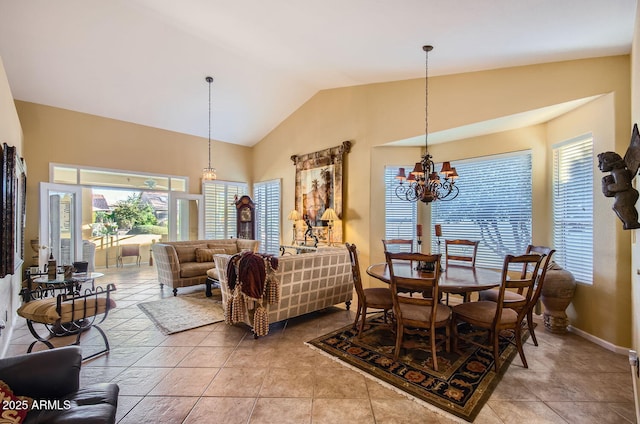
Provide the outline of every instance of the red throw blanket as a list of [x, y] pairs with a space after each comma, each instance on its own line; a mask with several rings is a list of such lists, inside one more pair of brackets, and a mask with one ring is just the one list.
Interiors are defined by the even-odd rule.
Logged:
[[235, 255], [231, 259], [227, 268], [228, 286], [232, 293], [238, 280], [241, 284], [241, 291], [247, 296], [254, 299], [262, 299], [265, 290], [266, 276], [265, 264], [264, 259], [269, 259], [272, 269], [277, 270], [278, 266], [278, 260], [276, 256], [256, 253], [250, 251], [246, 251]]

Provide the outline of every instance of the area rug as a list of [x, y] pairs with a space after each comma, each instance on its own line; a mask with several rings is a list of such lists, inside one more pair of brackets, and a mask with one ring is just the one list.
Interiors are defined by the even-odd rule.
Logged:
[[[489, 397], [517, 352], [514, 346], [505, 341], [500, 344], [501, 367], [497, 375], [494, 370], [493, 356], [490, 350], [460, 341], [458, 347], [462, 354], [446, 353], [443, 343], [438, 352], [438, 373], [432, 370], [432, 357], [427, 337], [417, 335], [405, 335], [402, 350], [398, 361], [394, 361], [393, 356], [395, 341], [395, 335], [390, 325], [385, 323], [380, 315], [369, 320], [361, 337], [357, 338], [357, 332], [350, 325], [310, 341], [308, 345], [325, 353], [344, 364], [414, 399], [434, 406], [469, 421], [473, 421]], [[487, 337], [486, 331], [474, 329], [465, 324], [460, 330], [479, 342], [486, 343]]]
[[224, 320], [224, 314], [222, 305], [219, 299], [205, 297], [204, 293], [200, 294], [194, 294], [174, 296], [160, 300], [142, 303], [137, 305], [157, 327], [166, 335], [172, 334], [219, 322]]

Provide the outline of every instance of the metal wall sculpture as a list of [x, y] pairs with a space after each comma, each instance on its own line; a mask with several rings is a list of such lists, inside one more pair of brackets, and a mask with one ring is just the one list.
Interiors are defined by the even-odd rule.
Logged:
[[632, 181], [637, 173], [640, 166], [640, 135], [637, 124], [634, 123], [630, 144], [625, 154], [624, 159], [615, 152], [605, 152], [598, 154], [599, 169], [603, 172], [611, 172], [602, 178], [602, 188], [603, 194], [607, 197], [614, 197], [614, 203], [612, 208], [622, 222], [624, 230], [639, 228], [638, 215], [635, 204], [638, 199], [639, 195], [637, 190], [633, 188]]

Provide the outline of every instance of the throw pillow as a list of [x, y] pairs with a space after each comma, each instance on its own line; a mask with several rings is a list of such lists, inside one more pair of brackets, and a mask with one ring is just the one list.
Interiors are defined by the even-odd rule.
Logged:
[[23, 423], [31, 407], [32, 401], [29, 397], [21, 396], [16, 396], [6, 383], [0, 380], [0, 423], [7, 423], [18, 424]]
[[196, 257], [195, 252], [196, 248], [205, 248], [208, 246], [205, 244], [201, 244], [203, 245], [174, 246], [174, 248], [178, 257], [178, 261], [181, 263], [190, 262], [196, 262]]
[[221, 248], [206, 248], [208, 249], [201, 248], [197, 248], [195, 251], [196, 258], [196, 262], [200, 263], [205, 262], [213, 262], [213, 255], [218, 254], [224, 254], [226, 253], [225, 249]]

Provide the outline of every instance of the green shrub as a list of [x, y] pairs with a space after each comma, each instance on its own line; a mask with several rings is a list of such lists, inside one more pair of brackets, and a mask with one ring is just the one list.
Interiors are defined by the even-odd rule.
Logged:
[[137, 225], [139, 226], [134, 226], [131, 230], [127, 232], [128, 235], [145, 234], [151, 234], [164, 235], [168, 234], [168, 228], [163, 226], [149, 225]]

